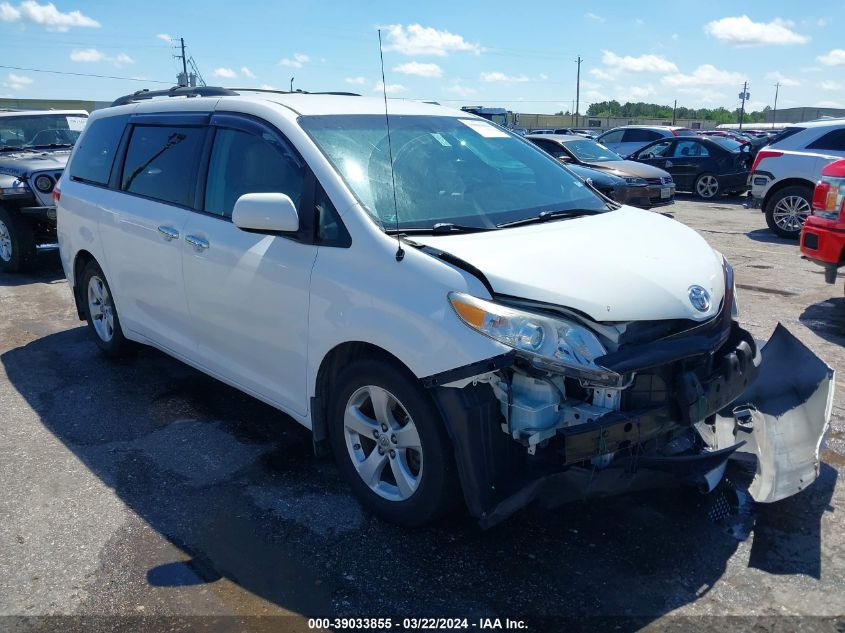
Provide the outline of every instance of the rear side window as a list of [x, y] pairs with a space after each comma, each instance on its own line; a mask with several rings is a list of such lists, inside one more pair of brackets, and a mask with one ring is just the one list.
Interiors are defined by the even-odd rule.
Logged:
[[832, 150], [837, 151], [845, 151], [845, 128], [840, 128], [827, 133], [808, 145], [808, 149]]
[[624, 130], [614, 130], [616, 131], [611, 131], [603, 135], [599, 139], [601, 143], [618, 143], [622, 141]]
[[703, 144], [692, 140], [683, 140], [677, 142], [673, 155], [676, 157], [704, 157], [709, 156], [709, 152]]
[[644, 143], [657, 140], [662, 137], [660, 134], [651, 130], [643, 129], [633, 128], [625, 131], [623, 142], [639, 142]]
[[690, 129], [686, 129], [683, 128], [674, 130], [674, 135], [679, 136], [697, 136], [696, 132]]
[[193, 206], [196, 183], [196, 175], [205, 132], [205, 128], [166, 126], [145, 126], [139, 125], [134, 127], [128, 147], [121, 180], [121, 188], [125, 191], [184, 206]]
[[70, 179], [107, 186], [115, 156], [128, 116], [114, 116], [96, 120], [90, 124], [81, 141], [76, 148], [70, 168]]
[[770, 142], [772, 145], [781, 141], [807, 128], [799, 127], [787, 127], [782, 130], [776, 135], [772, 139]]
[[242, 195], [249, 193], [282, 193], [288, 195], [300, 210], [305, 176], [305, 168], [290, 151], [269, 134], [260, 136], [234, 129], [220, 128], [216, 134], [209, 167], [205, 199], [205, 211], [231, 219], [235, 202]]

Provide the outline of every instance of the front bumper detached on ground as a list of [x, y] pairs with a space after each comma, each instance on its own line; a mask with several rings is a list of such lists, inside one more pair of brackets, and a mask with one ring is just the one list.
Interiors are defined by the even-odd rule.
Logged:
[[[595, 422], [603, 427], [601, 447], [584, 454], [585, 444], [574, 436], [563, 438], [563, 448], [547, 452], [546, 459], [531, 456], [499, 431], [498, 402], [480, 387], [462, 389], [436, 388], [436, 399], [448, 420], [467, 504], [484, 528], [494, 525], [534, 500], [547, 507], [586, 498], [616, 495], [639, 490], [688, 484], [708, 493], [720, 483], [729, 461], [736, 461], [752, 474], [748, 491], [755, 502], [773, 502], [794, 494], [811, 484], [818, 476], [823, 439], [829, 425], [835, 372], [779, 324], [749, 371], [724, 370], [699, 393], [706, 402], [717, 383], [732, 393], [718, 405], [706, 407], [698, 421], [677, 422], [665, 407], [630, 413], [617, 412]], [[641, 443], [616, 452], [607, 467], [590, 466], [590, 458], [618, 447], [610, 430], [627, 425], [639, 429]], [[736, 380], [747, 376], [751, 385], [735, 390]], [[582, 465], [572, 465], [571, 452], [577, 448]], [[550, 465], [549, 452], [553, 453], [554, 465]], [[736, 357], [735, 350], [724, 358]], [[745, 349], [740, 341], [735, 349]]]

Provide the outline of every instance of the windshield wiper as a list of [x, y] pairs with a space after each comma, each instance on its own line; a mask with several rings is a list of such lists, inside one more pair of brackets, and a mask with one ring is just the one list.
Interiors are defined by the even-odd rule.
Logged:
[[28, 151], [32, 151], [28, 147], [20, 146], [8, 145], [0, 146], [0, 151]]
[[430, 227], [403, 227], [398, 230], [394, 229], [387, 229], [385, 233], [392, 234], [401, 233], [412, 234], [442, 234], [471, 233], [495, 230], [499, 227], [487, 227], [469, 226], [452, 223], [437, 223]]
[[52, 143], [48, 144], [41, 144], [31, 145], [25, 146], [29, 149], [42, 148], [56, 148], [71, 147], [74, 145], [71, 143]]
[[595, 209], [567, 209], [569, 210], [549, 211], [544, 211], [535, 216], [497, 225], [500, 228], [504, 228], [522, 225], [545, 222], [558, 219], [567, 219], [600, 214], [607, 211]]

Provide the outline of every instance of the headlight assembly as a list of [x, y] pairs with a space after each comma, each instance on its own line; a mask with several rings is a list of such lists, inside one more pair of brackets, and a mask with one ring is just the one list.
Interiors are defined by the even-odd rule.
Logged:
[[624, 177], [626, 184], [631, 185], [640, 186], [644, 186], [648, 184], [646, 180], [642, 178], [636, 177]]
[[457, 292], [450, 292], [448, 298], [453, 308], [462, 321], [475, 330], [515, 350], [538, 368], [566, 374], [586, 381], [608, 386], [619, 386], [622, 382], [621, 376], [596, 364], [595, 359], [604, 355], [606, 351], [595, 334], [585, 327], [574, 322], [525, 311]]

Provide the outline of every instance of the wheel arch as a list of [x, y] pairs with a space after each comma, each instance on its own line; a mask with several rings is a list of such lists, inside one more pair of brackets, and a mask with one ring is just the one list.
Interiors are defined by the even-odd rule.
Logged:
[[798, 177], [793, 177], [782, 180], [773, 185], [765, 194], [761, 207], [761, 211], [765, 212], [773, 196], [783, 189], [790, 186], [799, 186], [807, 188], [812, 192], [816, 184], [804, 178]]
[[72, 291], [78, 316], [80, 320], [86, 320], [83, 298], [81, 294], [81, 277], [86, 266], [92, 261], [97, 261], [93, 254], [83, 249], [78, 251], [74, 258], [73, 269], [73, 286]]
[[327, 454], [331, 451], [328, 445], [327, 410], [332, 377], [337, 373], [340, 368], [354, 361], [366, 358], [380, 358], [403, 369], [411, 376], [416, 376], [402, 360], [378, 345], [362, 341], [348, 341], [337, 345], [326, 353], [321, 362], [316, 375], [313, 394], [311, 398], [311, 418], [313, 439], [316, 454]]

